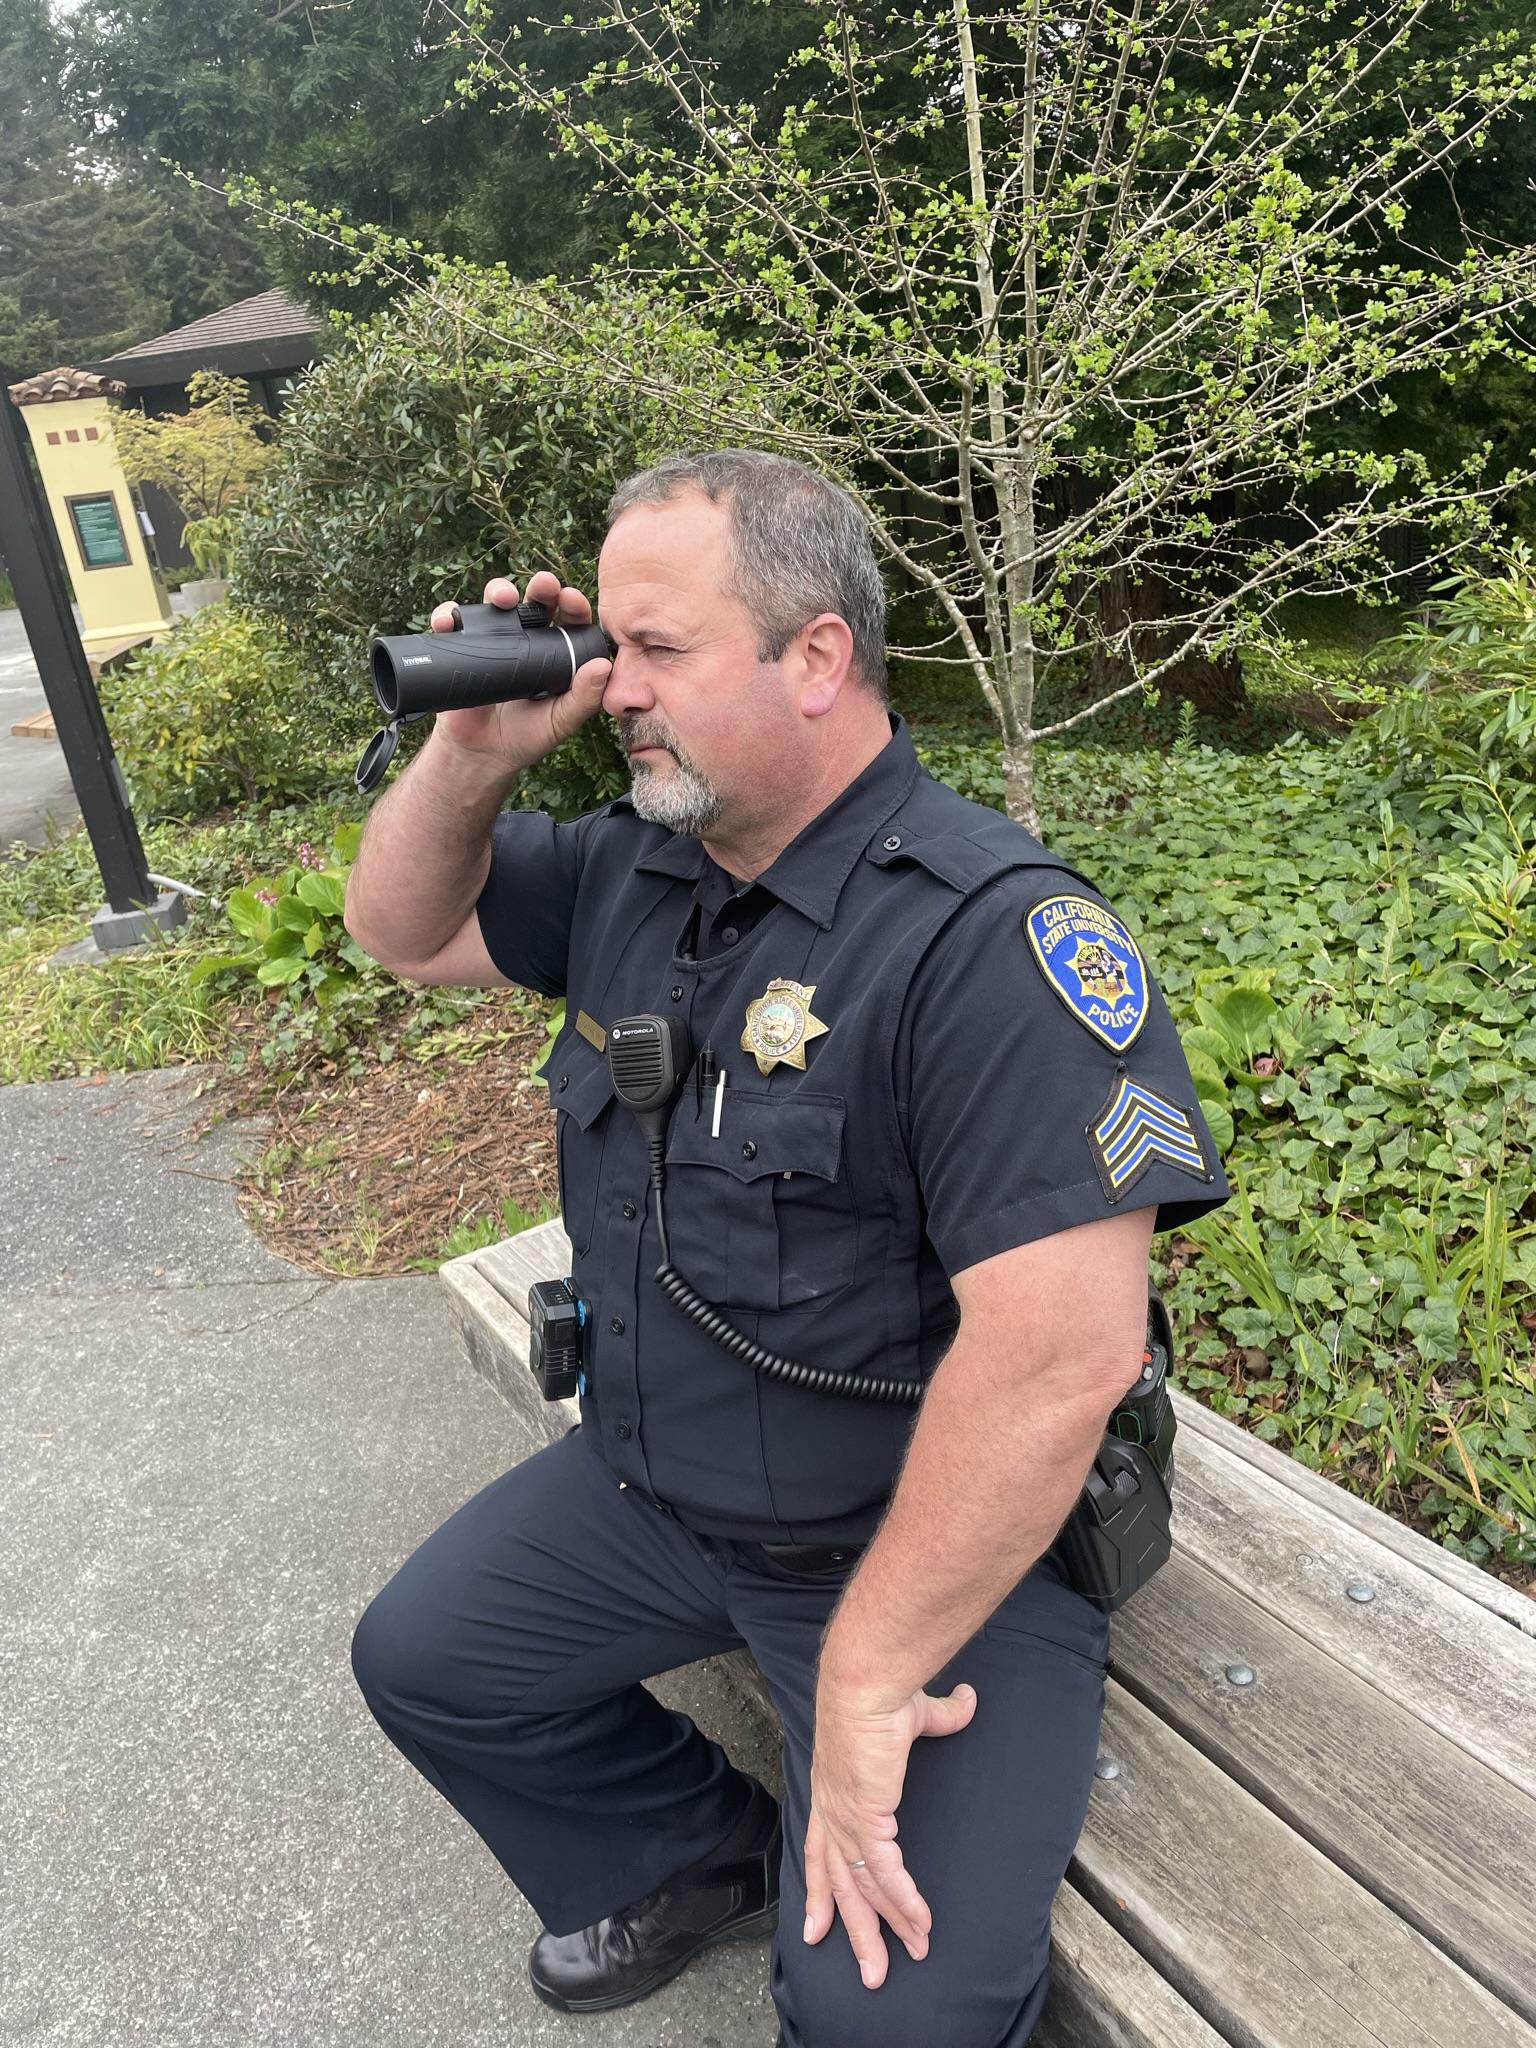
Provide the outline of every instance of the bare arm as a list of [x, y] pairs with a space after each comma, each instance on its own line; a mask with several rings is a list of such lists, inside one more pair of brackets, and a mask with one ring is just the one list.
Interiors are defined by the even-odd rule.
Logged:
[[[344, 913], [346, 928], [368, 954], [392, 971], [417, 980], [462, 980], [470, 985], [510, 985], [492, 962], [476, 927], [474, 908], [491, 866], [491, 827], [517, 777], [484, 757], [463, 752], [437, 727], [401, 777], [375, 804], [348, 880]], [[436, 967], [466, 969], [463, 974], [426, 971]]]
[[911, 1699], [979, 1629], [1054, 1540], [1075, 1504], [1111, 1411], [1140, 1373], [1146, 1322], [1147, 1258], [1156, 1212], [1149, 1208], [1076, 1226], [984, 1261], [954, 1278], [962, 1325], [925, 1396], [891, 1506], [824, 1633], [818, 1688], [888, 1706]]
[[[489, 957], [474, 908], [491, 867], [491, 826], [522, 770], [543, 758], [599, 710], [612, 666], [607, 660], [593, 660], [578, 670], [569, 691], [543, 700], [523, 700], [438, 714], [426, 744], [398, 780], [375, 804], [348, 880], [344, 910], [345, 927], [361, 947], [389, 970], [416, 981], [475, 986], [511, 985]], [[592, 607], [581, 593], [544, 570], [529, 580], [528, 599], [549, 605], [557, 623], [590, 624]], [[500, 577], [487, 583], [483, 601], [510, 608], [519, 602], [517, 586]], [[456, 606], [445, 602], [432, 612], [432, 631], [453, 631], [458, 623]]]

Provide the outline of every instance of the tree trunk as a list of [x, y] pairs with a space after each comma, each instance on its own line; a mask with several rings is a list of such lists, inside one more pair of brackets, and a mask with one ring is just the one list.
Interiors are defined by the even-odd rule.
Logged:
[[1004, 747], [1005, 801], [1007, 816], [1022, 824], [1038, 838], [1040, 834], [1040, 824], [1036, 805], [1034, 776], [1035, 758], [1033, 745], [1017, 748]]
[[[1133, 670], [1126, 656], [1109, 653], [1108, 642], [1129, 626], [1139, 661], [1144, 667], [1168, 648], [1169, 634], [1159, 631], [1159, 623], [1173, 607], [1169, 595], [1179, 586], [1178, 550], [1170, 546], [1155, 568], [1145, 568], [1135, 585], [1124, 566], [1114, 565], [1099, 586], [1097, 601], [1097, 635], [1091, 651], [1086, 697], [1089, 702], [1131, 681]], [[1191, 654], [1160, 678], [1157, 687], [1173, 696], [1187, 698], [1200, 711], [1220, 716], [1236, 716], [1249, 706], [1240, 661], [1231, 654], [1218, 660]], [[1081, 515], [1094, 503], [1095, 488], [1074, 464], [1064, 463], [1051, 482], [1057, 524]], [[1073, 578], [1071, 597], [1074, 606], [1083, 604], [1088, 594], [1085, 578]]]
[[[1134, 672], [1127, 656], [1109, 653], [1109, 640], [1129, 627], [1137, 659], [1143, 667], [1155, 662], [1172, 644], [1172, 635], [1159, 629], [1159, 622], [1172, 607], [1168, 582], [1157, 572], [1147, 572], [1133, 585], [1124, 569], [1117, 566], [1100, 586], [1098, 596], [1099, 638], [1093, 648], [1090, 666], [1091, 695], [1097, 697], [1130, 681]], [[1190, 701], [1203, 714], [1232, 717], [1246, 710], [1249, 702], [1240, 661], [1233, 653], [1216, 659], [1198, 653], [1186, 655], [1158, 678], [1156, 687], [1164, 693]]]

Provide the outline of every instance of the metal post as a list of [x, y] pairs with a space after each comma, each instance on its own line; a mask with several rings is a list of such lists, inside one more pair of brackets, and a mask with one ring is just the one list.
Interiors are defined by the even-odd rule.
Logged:
[[23, 423], [8, 390], [13, 377], [0, 366], [0, 546], [109, 902], [92, 920], [93, 935], [101, 950], [115, 950], [142, 940], [153, 926], [168, 929], [185, 921], [185, 904], [174, 891], [158, 896], [149, 876], [143, 847], [68, 597], [58, 539], [48, 505], [31, 471]]

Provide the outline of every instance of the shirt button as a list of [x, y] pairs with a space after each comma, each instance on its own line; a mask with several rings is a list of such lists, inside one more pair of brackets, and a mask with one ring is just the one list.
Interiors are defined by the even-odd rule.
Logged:
[[610, 1329], [615, 1334], [624, 1334], [625, 1325], [622, 1318], [616, 1316], [611, 1320]]
[[724, 944], [729, 945], [736, 943], [739, 937], [738, 929], [732, 927], [727, 927], [721, 932], [721, 937]]
[[892, 851], [899, 850], [903, 842], [899, 835], [891, 835], [883, 842], [885, 850]]
[[563, 1075], [559, 1078], [558, 1087], [558, 1092], [564, 1092], [568, 1085], [569, 1075]]
[[627, 1423], [621, 1422], [615, 1425], [615, 1435], [621, 1439], [628, 1439], [631, 1434], [631, 1428]]
[[638, 1213], [636, 1204], [632, 1201], [625, 1201], [622, 1212], [625, 1219], [633, 1220]]
[[742, 1147], [742, 1157], [749, 1160], [755, 1158], [757, 1151], [757, 1147], [753, 1141], [747, 1140]]
[[670, 994], [670, 1000], [675, 1003], [681, 1002], [684, 998], [685, 990], [680, 984], [672, 988]]

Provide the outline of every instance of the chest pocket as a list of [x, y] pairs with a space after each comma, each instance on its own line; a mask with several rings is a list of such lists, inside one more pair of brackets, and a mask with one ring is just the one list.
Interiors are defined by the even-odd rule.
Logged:
[[686, 1093], [674, 1118], [668, 1140], [665, 1206], [672, 1263], [696, 1291], [716, 1306], [769, 1311], [821, 1304], [847, 1287], [854, 1278], [857, 1222], [843, 1154], [846, 1102], [838, 1095], [797, 1093], [792, 1100], [727, 1089], [720, 1138], [712, 1139], [710, 1107], [697, 1117]]
[[550, 1102], [556, 1113], [557, 1158], [563, 1226], [576, 1256], [585, 1255], [591, 1244], [600, 1179], [604, 1132], [596, 1126], [615, 1098], [607, 1061], [572, 1026], [559, 1036], [541, 1072], [549, 1087]]

